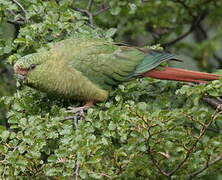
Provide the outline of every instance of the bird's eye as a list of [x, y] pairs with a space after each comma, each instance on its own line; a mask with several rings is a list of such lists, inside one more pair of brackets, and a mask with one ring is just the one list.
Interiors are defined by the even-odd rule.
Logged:
[[34, 69], [36, 66], [36, 64], [31, 64], [30, 67], [30, 69]]

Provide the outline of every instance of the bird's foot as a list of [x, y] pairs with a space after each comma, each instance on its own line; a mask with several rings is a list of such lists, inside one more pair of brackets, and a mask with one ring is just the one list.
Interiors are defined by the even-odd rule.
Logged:
[[93, 106], [94, 105], [94, 101], [88, 101], [84, 106], [78, 107], [68, 107], [68, 110], [66, 112], [76, 113], [74, 114], [76, 115], [72, 116], [66, 117], [66, 119], [73, 119], [73, 125], [76, 129], [78, 126], [78, 124], [79, 120], [83, 120], [85, 116], [84, 115], [84, 110], [86, 110]]
[[93, 101], [90, 101], [86, 102], [87, 103], [83, 106], [79, 107], [71, 107], [71, 106], [67, 108], [69, 109], [65, 112], [67, 112], [77, 113], [84, 114], [84, 110], [86, 110], [93, 106], [95, 102]]

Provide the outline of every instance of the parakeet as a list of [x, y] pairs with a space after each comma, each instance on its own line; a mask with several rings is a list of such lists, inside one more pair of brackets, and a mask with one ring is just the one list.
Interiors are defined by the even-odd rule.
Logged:
[[15, 73], [24, 79], [24, 83], [31, 87], [38, 89], [41, 91], [66, 98], [70, 98], [78, 101], [82, 101], [87, 104], [83, 108], [87, 108], [96, 102], [101, 102], [106, 101], [110, 90], [117, 85], [135, 78], [149, 77], [168, 80], [172, 80], [190, 82], [204, 83], [208, 80], [215, 80], [219, 78], [219, 75], [168, 67], [164, 66], [160, 67], [162, 63], [169, 60], [179, 60], [179, 56], [161, 51], [160, 51], [143, 48], [133, 47], [113, 43], [101, 38], [87, 37], [74, 37], [52, 44], [49, 50], [45, 50], [22, 57], [14, 64], [14, 69]]

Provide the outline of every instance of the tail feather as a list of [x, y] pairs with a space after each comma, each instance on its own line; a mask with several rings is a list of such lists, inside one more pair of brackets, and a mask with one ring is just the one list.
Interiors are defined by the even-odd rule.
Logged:
[[201, 72], [188, 70], [176, 68], [166, 67], [165, 68], [164, 70], [153, 69], [147, 72], [142, 75], [144, 77], [149, 77], [158, 79], [171, 80], [187, 82], [208, 83], [207, 82], [207, 80], [217, 80], [222, 76], [213, 74]]

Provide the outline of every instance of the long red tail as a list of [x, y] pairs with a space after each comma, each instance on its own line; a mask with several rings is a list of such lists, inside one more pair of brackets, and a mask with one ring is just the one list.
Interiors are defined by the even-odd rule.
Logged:
[[150, 77], [158, 79], [171, 80], [187, 82], [194, 82], [203, 83], [207, 83], [207, 80], [217, 80], [222, 76], [213, 74], [201, 72], [188, 70], [176, 68], [169, 67], [165, 67], [165, 69], [163, 70], [154, 69], [147, 72], [142, 75], [144, 77]]

